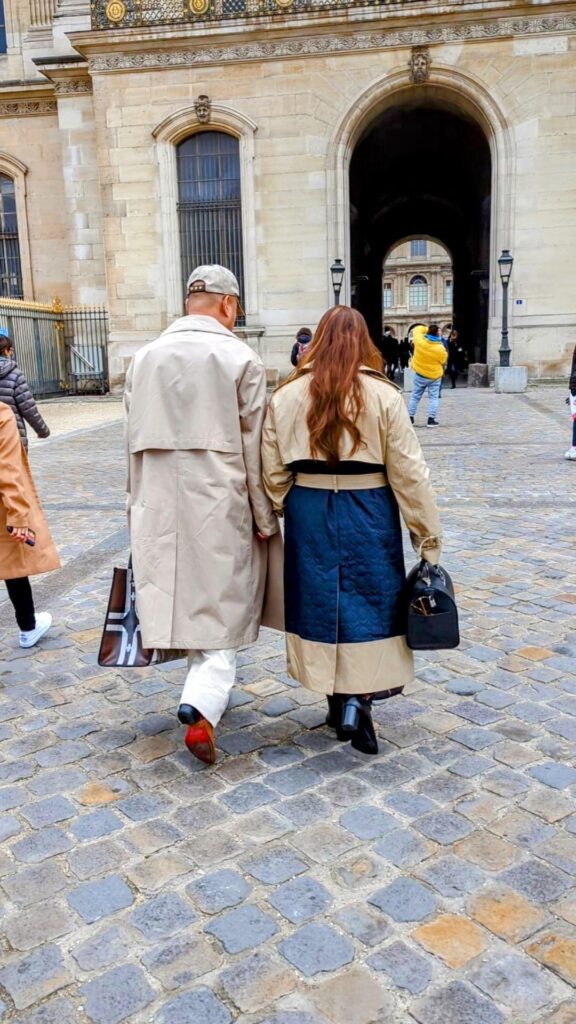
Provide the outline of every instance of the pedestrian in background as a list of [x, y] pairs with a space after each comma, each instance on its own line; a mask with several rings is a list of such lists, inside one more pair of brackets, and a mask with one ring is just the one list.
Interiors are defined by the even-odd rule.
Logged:
[[565, 454], [566, 459], [572, 461], [576, 461], [576, 345], [573, 354], [571, 372], [569, 383], [569, 401], [573, 424], [572, 429], [572, 446]]
[[301, 327], [296, 336], [296, 340], [292, 348], [291, 355], [291, 362], [292, 366], [296, 367], [305, 354], [312, 340], [312, 331], [307, 327]]
[[0, 401], [11, 407], [15, 416], [22, 443], [27, 451], [28, 443], [25, 421], [29, 424], [39, 437], [44, 438], [50, 436], [50, 430], [39, 412], [32, 393], [24, 375], [18, 366], [14, 356], [14, 348], [8, 332], [5, 328], [0, 328]]
[[264, 485], [278, 515], [285, 515], [285, 619], [289, 674], [310, 690], [327, 695], [329, 709], [328, 724], [337, 730], [338, 737], [366, 754], [377, 754], [378, 747], [371, 715], [372, 702], [399, 693], [413, 677], [413, 656], [406, 644], [402, 599], [405, 577], [399, 507], [418, 555], [435, 564], [440, 556], [440, 524], [428, 470], [399, 389], [381, 371], [381, 357], [370, 338], [366, 322], [358, 311], [339, 305], [322, 316], [306, 361], [272, 395], [263, 432], [262, 451]]
[[448, 352], [447, 371], [451, 381], [451, 388], [455, 390], [458, 373], [458, 350], [456, 339], [452, 337], [453, 333], [452, 331], [448, 339]]
[[0, 402], [0, 578], [5, 581], [9, 597], [14, 609], [19, 630], [19, 643], [22, 648], [32, 648], [48, 631], [52, 623], [52, 616], [47, 612], [36, 613], [29, 576], [43, 574], [59, 568], [61, 563], [50, 534], [33, 481], [25, 450], [22, 444], [13, 412], [6, 404]]
[[136, 600], [144, 648], [189, 651], [189, 668], [178, 711], [178, 719], [189, 727], [184, 741], [194, 757], [212, 764], [216, 758], [214, 729], [225, 711], [235, 679], [238, 648], [256, 641], [261, 621], [267, 559], [266, 539], [279, 529], [261, 482], [261, 431], [266, 409], [266, 373], [258, 354], [232, 332], [240, 306], [238, 281], [229, 270], [219, 265], [199, 266], [187, 280], [186, 315], [172, 323], [160, 337], [137, 352], [127, 374], [125, 396], [127, 446], [129, 454], [128, 506]]
[[448, 340], [448, 363], [447, 367], [451, 382], [452, 389], [455, 389], [457, 380], [459, 374], [465, 372], [466, 366], [466, 357], [465, 352], [458, 340], [458, 331], [454, 329], [450, 333]]
[[399, 359], [399, 345], [397, 339], [388, 327], [384, 332], [382, 340], [382, 352], [385, 364], [385, 372], [390, 380], [394, 380], [395, 375]]
[[438, 410], [442, 380], [447, 359], [447, 353], [437, 324], [431, 324], [428, 329], [423, 325], [415, 326], [412, 333], [412, 339], [414, 350], [411, 362], [411, 366], [414, 372], [413, 389], [408, 408], [411, 421], [414, 423], [414, 418], [420, 401], [426, 391], [428, 392], [428, 416], [427, 425], [431, 427], [439, 425], [436, 418]]
[[411, 351], [408, 337], [406, 337], [399, 342], [399, 360], [402, 371], [408, 367], [411, 353]]
[[447, 356], [449, 353], [449, 344], [450, 338], [452, 331], [451, 325], [450, 325], [444, 329], [441, 334], [442, 341], [446, 350]]

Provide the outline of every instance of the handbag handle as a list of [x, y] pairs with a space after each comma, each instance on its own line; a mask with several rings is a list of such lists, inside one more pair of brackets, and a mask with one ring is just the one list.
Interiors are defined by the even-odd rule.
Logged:
[[429, 563], [422, 557], [418, 571], [418, 575], [428, 587], [431, 585], [431, 575], [430, 571], [431, 567]]
[[440, 565], [433, 565], [423, 558], [422, 557], [418, 571], [419, 576], [427, 586], [431, 586], [431, 578], [432, 574], [436, 575], [444, 584], [446, 580], [445, 574]]

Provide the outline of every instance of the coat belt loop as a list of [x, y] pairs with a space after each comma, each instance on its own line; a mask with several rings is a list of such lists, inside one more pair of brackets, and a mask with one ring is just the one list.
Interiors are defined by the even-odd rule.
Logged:
[[338, 477], [335, 473], [333, 476], [334, 492], [337, 493], [339, 492], [338, 479]]

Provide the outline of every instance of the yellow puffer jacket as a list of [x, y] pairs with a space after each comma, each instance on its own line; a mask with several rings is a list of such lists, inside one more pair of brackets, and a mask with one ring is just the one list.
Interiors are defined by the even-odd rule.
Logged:
[[421, 324], [413, 328], [412, 337], [414, 351], [411, 362], [411, 367], [418, 375], [432, 380], [436, 380], [442, 377], [447, 359], [446, 349], [440, 338], [437, 342], [430, 341], [426, 338], [427, 328]]

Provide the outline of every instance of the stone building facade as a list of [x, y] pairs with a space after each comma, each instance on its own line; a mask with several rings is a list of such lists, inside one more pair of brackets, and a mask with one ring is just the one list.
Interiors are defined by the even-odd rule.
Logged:
[[94, 0], [91, 12], [85, 0], [6, 0], [6, 53], [0, 56], [0, 174], [15, 204], [23, 292], [27, 298], [107, 304], [110, 316], [110, 366], [113, 381], [120, 381], [133, 352], [182, 312], [182, 256], [203, 249], [242, 261], [246, 318], [243, 333], [272, 367], [286, 368], [293, 333], [304, 323], [313, 326], [332, 300], [330, 265], [337, 256], [346, 266], [342, 299], [360, 305], [375, 332], [381, 325], [383, 257], [401, 239], [427, 236], [446, 244], [454, 259], [454, 315], [482, 358], [496, 362], [502, 309], [497, 257], [503, 248], [512, 250], [511, 335], [514, 362], [526, 364], [534, 377], [565, 373], [576, 341], [575, 237], [576, 227], [576, 3], [511, 0], [407, 0], [368, 7], [359, 0], [334, 0], [329, 8], [312, 0], [163, 0]]
[[382, 327], [390, 329], [398, 340], [407, 337], [415, 324], [436, 322], [445, 334], [453, 324], [453, 271], [451, 256], [444, 246], [434, 240], [417, 238], [405, 241], [391, 250], [385, 259], [382, 276]]

